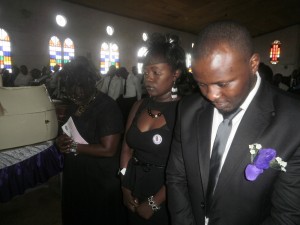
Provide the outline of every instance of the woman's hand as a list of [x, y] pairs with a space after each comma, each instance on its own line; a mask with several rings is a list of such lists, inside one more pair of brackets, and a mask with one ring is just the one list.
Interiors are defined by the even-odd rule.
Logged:
[[57, 141], [55, 141], [58, 148], [60, 152], [65, 153], [69, 153], [70, 151], [71, 145], [73, 141], [70, 137], [65, 134], [63, 134], [59, 136], [56, 140]]
[[136, 208], [135, 210], [138, 215], [147, 220], [151, 218], [154, 212], [153, 211], [151, 207], [150, 205], [149, 207], [148, 201], [146, 201], [144, 202], [137, 207]]
[[122, 187], [123, 197], [123, 202], [124, 204], [130, 211], [135, 212], [137, 207], [139, 206], [138, 199], [132, 196], [131, 191], [128, 189], [124, 187]]

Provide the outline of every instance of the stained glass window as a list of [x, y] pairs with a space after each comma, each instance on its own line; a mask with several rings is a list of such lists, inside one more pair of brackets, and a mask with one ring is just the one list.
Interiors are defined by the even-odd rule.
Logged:
[[6, 68], [11, 74], [12, 70], [12, 66], [11, 53], [11, 45], [9, 36], [5, 30], [4, 29], [0, 29], [0, 67], [1, 69]]
[[70, 38], [66, 38], [68, 39], [65, 39], [64, 43], [63, 54], [63, 62], [64, 64], [69, 62], [74, 58], [75, 54], [74, 55], [75, 50], [73, 42]]
[[141, 47], [138, 51], [137, 55], [138, 57], [138, 64], [137, 62], [138, 73], [141, 74], [143, 73], [142, 68], [143, 70], [142, 66], [143, 68], [143, 63], [141, 62], [141, 58], [146, 55], [144, 54], [147, 52], [147, 48], [145, 47]]
[[55, 36], [52, 36], [49, 42], [49, 46], [50, 60], [50, 70], [54, 71], [53, 70], [54, 67], [57, 63], [61, 68], [62, 66], [62, 48], [60, 40]]
[[277, 64], [279, 62], [280, 54], [281, 42], [277, 40], [275, 40], [275, 41], [271, 43], [270, 54], [270, 63], [273, 64]]
[[189, 54], [186, 54], [186, 66], [189, 72], [192, 72], [191, 65], [191, 54], [187, 53]]
[[118, 68], [120, 67], [119, 56], [119, 50], [118, 45], [117, 45], [114, 43], [108, 43], [104, 42], [103, 44], [102, 42], [100, 53], [100, 70], [101, 74], [105, 74], [107, 73], [110, 66], [113, 65], [115, 65], [117, 69]]
[[61, 68], [63, 65], [64, 64], [69, 62], [74, 58], [75, 54], [75, 49], [73, 41], [69, 38], [66, 38], [63, 44], [63, 49], [61, 42], [58, 37], [54, 36], [50, 39], [49, 43], [50, 63], [50, 70], [53, 71], [55, 65], [58, 64]]

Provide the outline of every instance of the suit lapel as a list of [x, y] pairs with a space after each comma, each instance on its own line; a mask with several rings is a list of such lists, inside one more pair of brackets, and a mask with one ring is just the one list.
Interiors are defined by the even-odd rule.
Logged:
[[273, 117], [274, 108], [272, 98], [270, 94], [270, 90], [265, 86], [262, 83], [259, 91], [252, 101], [244, 115], [240, 124], [239, 125], [227, 156], [222, 169], [215, 194], [217, 194], [218, 190], [223, 190], [224, 186], [229, 181], [231, 176], [234, 176], [235, 171], [237, 171], [241, 169], [244, 170], [246, 164], [248, 164], [250, 160], [249, 145], [254, 143], [258, 143], [259, 139], [270, 124]]
[[207, 190], [208, 180], [209, 168], [210, 158], [211, 132], [212, 126], [213, 110], [213, 106], [208, 103], [201, 113], [200, 111], [197, 115], [198, 118], [197, 123], [197, 140], [199, 163], [200, 171], [203, 184], [203, 188], [205, 194]]

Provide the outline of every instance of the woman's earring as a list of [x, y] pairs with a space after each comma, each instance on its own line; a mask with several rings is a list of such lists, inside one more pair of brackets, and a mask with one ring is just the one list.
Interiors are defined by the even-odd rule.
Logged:
[[177, 93], [178, 95], [178, 89], [176, 85], [176, 82], [174, 81], [171, 91], [171, 97], [172, 99], [176, 99], [178, 97]]

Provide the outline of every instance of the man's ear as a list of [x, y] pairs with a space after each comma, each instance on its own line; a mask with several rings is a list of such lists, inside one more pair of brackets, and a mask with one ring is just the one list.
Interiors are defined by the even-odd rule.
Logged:
[[252, 73], [252, 74], [256, 74], [256, 73], [258, 70], [259, 65], [260, 61], [260, 57], [259, 54], [255, 53], [254, 53], [250, 59], [250, 65]]

